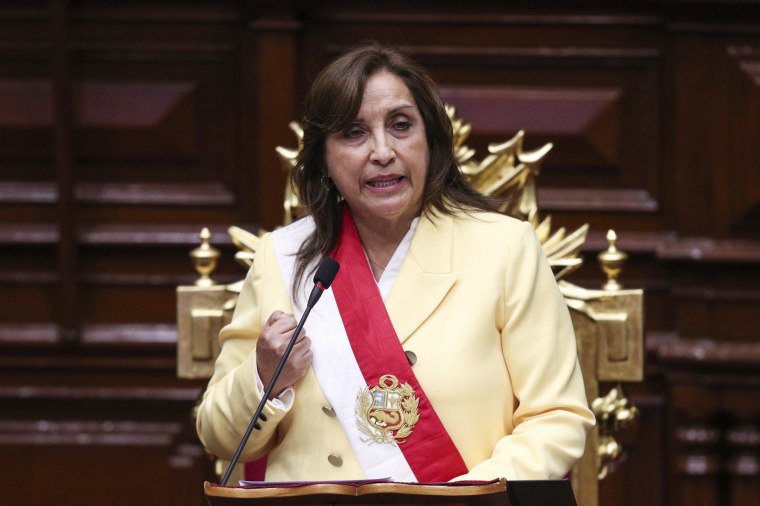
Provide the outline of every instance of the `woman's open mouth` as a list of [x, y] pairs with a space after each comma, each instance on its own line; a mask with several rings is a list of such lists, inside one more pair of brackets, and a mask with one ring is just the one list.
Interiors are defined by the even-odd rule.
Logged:
[[399, 176], [394, 178], [379, 180], [372, 180], [367, 182], [367, 185], [376, 188], [385, 188], [394, 186], [400, 183], [404, 178], [403, 176]]

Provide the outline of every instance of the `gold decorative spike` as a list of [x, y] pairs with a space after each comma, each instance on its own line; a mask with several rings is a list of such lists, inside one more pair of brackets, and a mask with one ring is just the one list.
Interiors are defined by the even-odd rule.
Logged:
[[204, 227], [200, 233], [201, 245], [190, 252], [190, 256], [196, 270], [201, 276], [195, 281], [195, 285], [203, 287], [211, 286], [215, 284], [210, 275], [215, 269], [220, 253], [217, 249], [210, 245], [211, 234], [208, 228]]
[[[296, 121], [291, 121], [289, 126], [296, 136], [298, 145], [295, 150], [277, 146], [275, 151], [280, 155], [284, 172], [289, 176], [296, 165], [298, 156], [303, 146], [303, 131], [300, 125]], [[285, 186], [283, 205], [284, 215], [283, 222], [283, 226], [287, 225], [299, 218], [303, 216], [303, 210], [300, 205], [299, 199], [297, 193], [289, 182]]]
[[474, 151], [464, 144], [471, 131], [471, 126], [457, 117], [455, 108], [447, 106], [446, 110], [453, 127], [455, 152], [461, 171], [470, 184], [480, 192], [500, 201], [499, 210], [503, 213], [530, 222], [534, 227], [556, 279], [561, 279], [582, 265], [579, 253], [588, 233], [588, 225], [584, 225], [567, 236], [564, 227], [551, 234], [551, 216], [539, 219], [536, 184], [542, 162], [552, 147], [551, 142], [530, 152], [523, 149], [524, 131], [520, 131], [511, 139], [503, 143], [493, 144], [488, 146], [489, 155], [480, 162], [473, 160]]
[[244, 267], [248, 269], [252, 266], [257, 248], [260, 241], [259, 237], [245, 230], [235, 226], [228, 227], [228, 232], [233, 242], [239, 249], [235, 256], [235, 260]]
[[456, 117], [455, 110], [452, 106], [445, 105], [445, 109], [447, 114], [451, 120], [454, 134], [454, 150], [456, 159], [464, 171], [469, 167], [469, 160], [474, 156], [475, 151], [464, 144], [471, 131], [471, 125], [465, 123], [460, 119]]
[[618, 249], [616, 245], [617, 236], [614, 230], [610, 229], [607, 233], [606, 238], [608, 242], [608, 249], [598, 255], [598, 260], [603, 270], [607, 276], [607, 280], [602, 289], [609, 291], [615, 291], [624, 288], [618, 281], [618, 277], [622, 271], [622, 267], [628, 256], [626, 253]]

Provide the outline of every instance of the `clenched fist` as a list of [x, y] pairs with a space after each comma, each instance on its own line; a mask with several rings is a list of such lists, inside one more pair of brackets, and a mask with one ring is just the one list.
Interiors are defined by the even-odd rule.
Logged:
[[[274, 311], [269, 317], [259, 337], [256, 350], [257, 356], [257, 365], [259, 376], [266, 387], [270, 382], [279, 363], [297, 326], [297, 322], [293, 315], [278, 311]], [[292, 350], [270, 395], [270, 399], [276, 397], [285, 389], [304, 376], [312, 361], [311, 341], [302, 329]]]

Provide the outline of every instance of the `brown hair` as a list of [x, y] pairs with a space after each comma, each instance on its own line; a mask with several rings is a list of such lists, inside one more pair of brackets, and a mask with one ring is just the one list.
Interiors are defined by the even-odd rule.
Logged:
[[337, 244], [341, 228], [340, 196], [336, 187], [327, 176], [325, 142], [328, 134], [345, 130], [354, 122], [360, 108], [366, 83], [369, 77], [382, 70], [395, 74], [403, 81], [411, 93], [421, 114], [425, 126], [429, 155], [429, 165], [422, 200], [423, 212], [428, 213], [434, 209], [444, 214], [451, 214], [455, 209], [496, 210], [494, 202], [470, 187], [462, 175], [454, 155], [452, 127], [434, 82], [423, 68], [398, 50], [373, 42], [353, 48], [340, 56], [321, 71], [314, 81], [306, 97], [303, 121], [303, 146], [292, 174], [291, 182], [299, 195], [301, 206], [314, 218], [315, 230], [301, 246], [297, 254], [295, 275], [292, 288], [295, 293], [310, 263], [319, 257], [328, 255]]

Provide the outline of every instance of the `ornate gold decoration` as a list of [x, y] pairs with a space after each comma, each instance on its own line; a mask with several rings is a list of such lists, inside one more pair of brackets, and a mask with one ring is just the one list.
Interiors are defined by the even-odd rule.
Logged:
[[215, 268], [220, 254], [219, 250], [210, 245], [211, 234], [208, 228], [203, 227], [199, 235], [201, 241], [201, 245], [197, 247], [190, 252], [190, 256], [197, 272], [201, 275], [195, 282], [195, 286], [207, 287], [215, 284], [210, 275]]
[[462, 172], [470, 184], [483, 194], [493, 197], [501, 201], [499, 208], [501, 212], [525, 221], [529, 221], [533, 226], [556, 278], [561, 279], [582, 265], [582, 260], [578, 256], [586, 238], [589, 228], [587, 223], [568, 235], [563, 227], [551, 233], [551, 215], [546, 216], [543, 220], [539, 219], [536, 184], [544, 158], [553, 147], [550, 142], [532, 152], [523, 150], [524, 131], [520, 131], [511, 139], [506, 142], [488, 145], [489, 156], [478, 162], [473, 159], [474, 151], [464, 144], [471, 131], [471, 126], [457, 117], [455, 108], [447, 106], [446, 111], [453, 125], [455, 153]]
[[606, 283], [603, 288], [610, 291], [614, 291], [622, 289], [622, 285], [618, 282], [618, 278], [622, 270], [622, 266], [627, 258], [627, 254], [616, 247], [617, 235], [614, 230], [610, 229], [607, 233], [606, 238], [608, 242], [608, 249], [602, 252], [598, 256], [598, 261], [608, 278]]
[[632, 405], [626, 396], [620, 383], [605, 396], [597, 398], [592, 402], [591, 407], [598, 421], [599, 440], [597, 452], [598, 470], [598, 479], [604, 479], [609, 473], [613, 465], [622, 453], [622, 447], [615, 438], [615, 434], [621, 429], [632, 424], [638, 419], [639, 413], [638, 408]]
[[208, 228], [203, 228], [199, 235], [202, 243], [190, 252], [193, 265], [200, 276], [192, 286], [177, 286], [177, 330], [178, 334], [177, 355], [177, 376], [183, 378], [210, 377], [213, 372], [213, 364], [220, 350], [217, 337], [222, 327], [229, 322], [237, 300], [237, 294], [230, 296], [228, 285], [217, 285], [211, 277], [220, 256], [219, 250], [210, 244], [211, 234]]
[[415, 395], [411, 386], [407, 382], [399, 386], [399, 380], [393, 375], [385, 375], [380, 378], [377, 386], [371, 388], [367, 387], [359, 391], [356, 407], [357, 425], [362, 433], [368, 436], [368, 441], [379, 443], [404, 443], [407, 437], [411, 435], [415, 424], [419, 421], [419, 400]]
[[[234, 257], [237, 262], [247, 270], [253, 265], [256, 251], [261, 237], [235, 226], [230, 226], [228, 231], [233, 243], [238, 249]], [[241, 290], [244, 279], [242, 279], [237, 282], [227, 285], [227, 290], [239, 294]], [[234, 309], [234, 303], [233, 305], [230, 310]]]
[[[622, 448], [614, 436], [615, 432], [623, 427], [623, 423], [612, 424], [606, 407], [612, 399], [616, 399], [619, 406], [630, 405], [628, 400], [623, 401], [621, 386], [600, 398], [599, 381], [641, 381], [643, 377], [643, 291], [639, 289], [623, 289], [619, 285], [609, 289], [609, 284], [605, 283], [601, 290], [584, 289], [563, 280], [558, 283], [569, 307], [578, 346], [579, 355], [587, 396], [597, 417], [597, 427], [588, 435], [585, 453], [572, 474], [573, 486], [578, 496], [584, 497], [584, 503], [594, 506], [598, 504], [598, 481], [612, 472], [615, 461], [622, 452]], [[620, 274], [627, 254], [617, 250], [614, 255], [616, 275]], [[634, 413], [638, 411], [631, 405], [627, 411]]]
[[232, 226], [227, 229], [234, 245], [238, 247], [239, 251], [235, 255], [235, 260], [247, 270], [252, 266], [256, 251], [260, 241], [260, 237], [236, 226]]
[[[297, 122], [293, 121], [288, 124], [298, 140], [298, 145], [296, 149], [290, 149], [278, 146], [275, 151], [280, 155], [282, 163], [282, 167], [286, 174], [290, 175], [296, 163], [298, 155], [303, 145], [303, 130]], [[283, 224], [284, 226], [303, 216], [303, 210], [300, 205], [298, 196], [291, 184], [286, 184], [283, 205], [284, 215]]]

